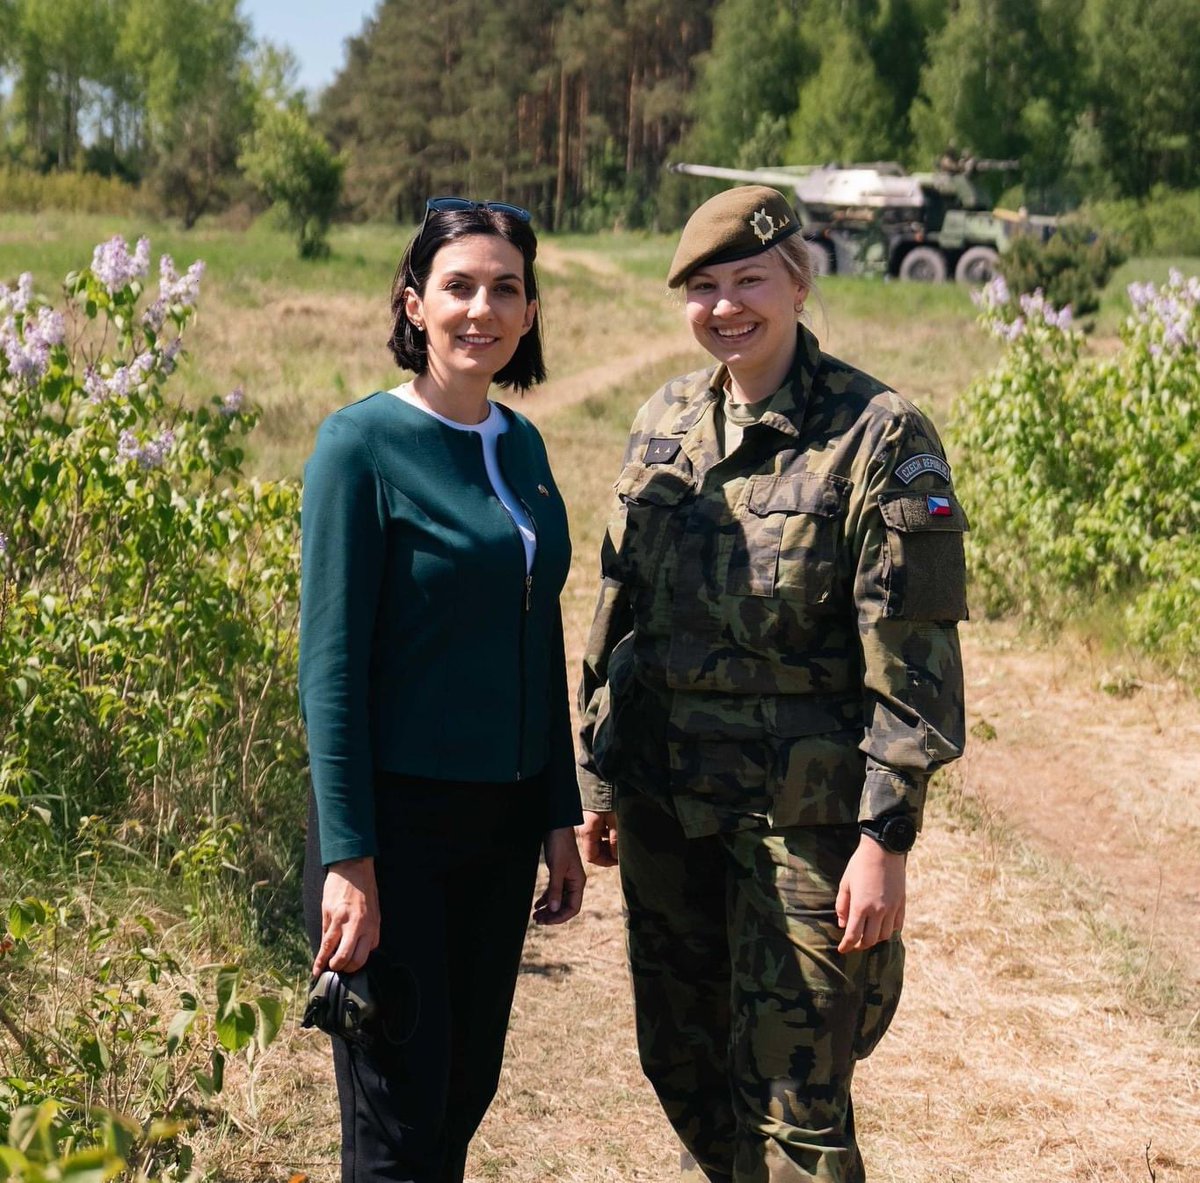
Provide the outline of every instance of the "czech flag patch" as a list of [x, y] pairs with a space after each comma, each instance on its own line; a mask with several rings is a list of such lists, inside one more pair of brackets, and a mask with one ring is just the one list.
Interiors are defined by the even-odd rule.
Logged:
[[953, 510], [949, 499], [942, 496], [928, 495], [926, 499], [928, 512], [931, 517], [953, 516]]

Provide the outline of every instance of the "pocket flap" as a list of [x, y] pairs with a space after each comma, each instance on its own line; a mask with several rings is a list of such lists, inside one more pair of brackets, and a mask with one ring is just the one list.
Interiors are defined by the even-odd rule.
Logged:
[[689, 478], [675, 469], [661, 465], [646, 465], [638, 460], [626, 466], [614, 486], [617, 495], [623, 500], [666, 506], [679, 504], [693, 493], [693, 485]]
[[965, 513], [953, 493], [947, 490], [939, 493], [917, 492], [902, 492], [879, 495], [880, 509], [885, 522], [890, 527], [902, 532], [926, 531], [960, 533], [968, 530], [969, 526]]
[[764, 701], [764, 716], [768, 732], [777, 737], [802, 737], [849, 730], [863, 730], [863, 704], [861, 695], [825, 698], [817, 698], [805, 695], [779, 695]]
[[750, 512], [758, 516], [766, 516], [772, 513], [806, 513], [835, 518], [842, 514], [849, 493], [849, 482], [842, 483], [829, 476], [809, 474], [799, 474], [790, 476], [758, 476], [750, 478], [746, 504]]

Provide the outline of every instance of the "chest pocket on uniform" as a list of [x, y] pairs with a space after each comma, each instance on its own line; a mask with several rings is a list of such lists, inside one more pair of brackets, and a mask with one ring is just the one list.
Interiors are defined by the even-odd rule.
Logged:
[[627, 465], [614, 487], [622, 504], [619, 519], [610, 530], [617, 551], [618, 575], [625, 582], [648, 585], [663, 568], [676, 542], [681, 525], [679, 510], [695, 491], [689, 477], [677, 469], [664, 465], [646, 465], [638, 460]]
[[749, 478], [735, 514], [735, 527], [731, 546], [727, 588], [733, 594], [780, 597], [815, 604], [824, 603], [831, 595], [835, 575], [838, 539], [851, 485], [845, 478], [822, 474], [800, 474], [786, 477], [756, 476]]

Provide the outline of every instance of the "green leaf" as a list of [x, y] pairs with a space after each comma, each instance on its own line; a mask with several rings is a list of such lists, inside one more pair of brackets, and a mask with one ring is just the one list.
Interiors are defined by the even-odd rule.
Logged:
[[274, 1041], [282, 1025], [284, 1017], [284, 1007], [280, 1000], [270, 997], [262, 997], [258, 999], [259, 1014], [258, 1040], [261, 1047], [265, 1049]]
[[197, 1016], [196, 1009], [182, 1009], [175, 1014], [168, 1027], [166, 1045], [168, 1055], [173, 1055], [193, 1025]]
[[12, 936], [18, 940], [25, 940], [45, 918], [44, 910], [35, 901], [27, 899], [13, 902], [10, 906], [8, 914], [8, 929]]
[[28, 1159], [22, 1152], [12, 1147], [0, 1145], [0, 1183], [6, 1183], [10, 1178], [18, 1183], [39, 1183], [44, 1176]]
[[248, 1003], [237, 1003], [227, 1008], [224, 1013], [218, 1016], [216, 1023], [216, 1031], [220, 1045], [230, 1052], [237, 1052], [247, 1045], [254, 1037], [256, 1022], [254, 1008]]
[[63, 1160], [59, 1167], [60, 1177], [63, 1183], [103, 1183], [116, 1177], [125, 1167], [125, 1161], [102, 1147], [95, 1147], [76, 1153]]
[[241, 969], [236, 966], [227, 965], [218, 970], [216, 986], [218, 1015], [223, 1014], [234, 1004], [237, 990], [241, 975]]

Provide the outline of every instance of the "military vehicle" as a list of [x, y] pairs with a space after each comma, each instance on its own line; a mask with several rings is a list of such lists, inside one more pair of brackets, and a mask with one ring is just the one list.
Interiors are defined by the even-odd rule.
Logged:
[[816, 274], [882, 274], [903, 279], [930, 282], [952, 277], [962, 283], [983, 284], [995, 273], [999, 257], [1016, 233], [1049, 234], [1056, 219], [994, 209], [972, 179], [976, 173], [1014, 169], [1016, 161], [979, 160], [947, 153], [932, 173], [909, 173], [895, 162], [875, 162], [845, 166], [834, 164], [742, 169], [683, 163], [671, 164], [670, 170], [681, 174], [768, 185], [792, 194]]

